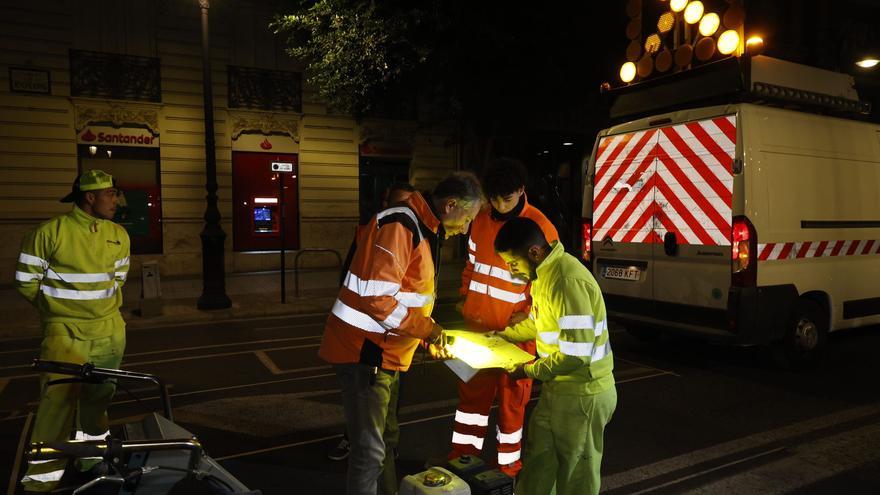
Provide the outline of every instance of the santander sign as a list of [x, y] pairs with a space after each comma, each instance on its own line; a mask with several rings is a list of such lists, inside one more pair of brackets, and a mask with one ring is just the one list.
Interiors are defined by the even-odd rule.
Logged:
[[118, 129], [112, 128], [101, 128], [91, 127], [85, 129], [79, 136], [79, 142], [84, 143], [92, 143], [110, 145], [137, 146], [154, 147], [159, 145], [159, 139], [145, 129], [127, 128]]

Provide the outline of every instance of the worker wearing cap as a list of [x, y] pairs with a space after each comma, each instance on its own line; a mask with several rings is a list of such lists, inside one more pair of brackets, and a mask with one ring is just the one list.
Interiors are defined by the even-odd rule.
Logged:
[[[39, 312], [43, 330], [40, 359], [77, 363], [92, 362], [98, 367], [119, 368], [125, 344], [125, 325], [119, 310], [122, 303], [121, 287], [128, 273], [130, 240], [125, 229], [112, 221], [117, 207], [117, 191], [112, 176], [100, 170], [91, 170], [80, 175], [73, 184], [73, 191], [60, 201], [75, 204], [70, 212], [45, 221], [23, 239], [15, 276], [14, 286]], [[49, 381], [66, 378], [62, 375], [44, 374], [40, 376], [41, 398], [30, 442], [64, 441], [69, 439], [75, 424], [75, 439], [99, 439], [109, 435], [107, 409], [115, 391], [115, 384], [62, 384], [47, 386]], [[26, 491], [37, 492], [52, 491], [64, 473], [66, 460], [53, 461], [31, 461], [22, 483]], [[99, 458], [77, 459], [77, 468], [85, 472], [99, 462]]]
[[536, 341], [539, 358], [534, 362], [510, 368], [511, 380], [533, 378], [543, 382], [540, 398], [531, 416], [527, 430], [522, 469], [517, 480], [516, 493], [520, 495], [539, 495], [553, 493], [560, 495], [599, 494], [600, 470], [604, 447], [604, 430], [616, 408], [617, 397], [613, 373], [613, 357], [610, 345], [606, 309], [599, 285], [579, 260], [565, 252], [562, 243], [549, 241], [535, 222], [525, 217], [509, 220], [500, 230], [494, 242], [495, 249], [507, 264], [511, 275], [531, 282], [532, 307], [528, 318], [498, 334], [511, 342]]
[[[524, 165], [517, 160], [502, 158], [491, 163], [484, 172], [483, 187], [492, 207], [483, 210], [474, 220], [468, 241], [468, 259], [463, 271], [460, 292], [462, 297], [461, 312], [469, 330], [480, 333], [498, 331], [525, 318], [531, 303], [527, 281], [511, 276], [503, 259], [495, 252], [493, 243], [498, 232], [508, 220], [521, 217], [532, 219], [539, 225], [548, 241], [558, 241], [557, 230], [542, 213], [528, 202], [525, 192], [527, 173]], [[480, 371], [467, 382], [458, 382], [459, 400], [453, 429], [450, 459], [463, 455], [477, 456], [481, 454], [489, 422], [490, 411], [496, 398], [498, 403], [496, 434], [497, 463], [501, 471], [514, 478], [521, 468], [521, 443], [525, 409], [531, 397], [532, 380], [512, 381], [503, 369], [486, 369]], [[518, 345], [531, 354], [535, 353], [535, 341], [528, 341]]]

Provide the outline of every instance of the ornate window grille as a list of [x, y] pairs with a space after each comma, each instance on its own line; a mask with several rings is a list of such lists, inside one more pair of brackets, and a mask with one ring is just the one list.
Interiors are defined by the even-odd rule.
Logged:
[[276, 111], [283, 111], [302, 112], [302, 74], [277, 70], [260, 69], [234, 66], [228, 66], [229, 89], [228, 94], [230, 108], [243, 108]]
[[70, 50], [71, 96], [110, 99], [161, 102], [161, 89], [160, 62], [158, 58], [133, 56], [76, 50]]

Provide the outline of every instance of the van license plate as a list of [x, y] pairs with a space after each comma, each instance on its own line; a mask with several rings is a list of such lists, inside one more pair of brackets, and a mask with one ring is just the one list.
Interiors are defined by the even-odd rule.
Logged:
[[632, 267], [624, 267], [606, 266], [603, 271], [603, 277], [607, 279], [614, 279], [634, 281], [638, 281], [640, 278], [640, 269]]

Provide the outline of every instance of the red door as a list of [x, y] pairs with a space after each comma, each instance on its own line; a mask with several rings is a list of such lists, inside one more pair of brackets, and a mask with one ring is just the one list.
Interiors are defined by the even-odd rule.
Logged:
[[[247, 152], [233, 152], [233, 246], [235, 251], [280, 250], [282, 218], [285, 228], [285, 249], [299, 249], [298, 210], [298, 185], [297, 181], [298, 157], [294, 154], [286, 154]], [[292, 164], [292, 172], [276, 172], [272, 170], [272, 163]], [[279, 181], [284, 183], [283, 206], [279, 185]]]

